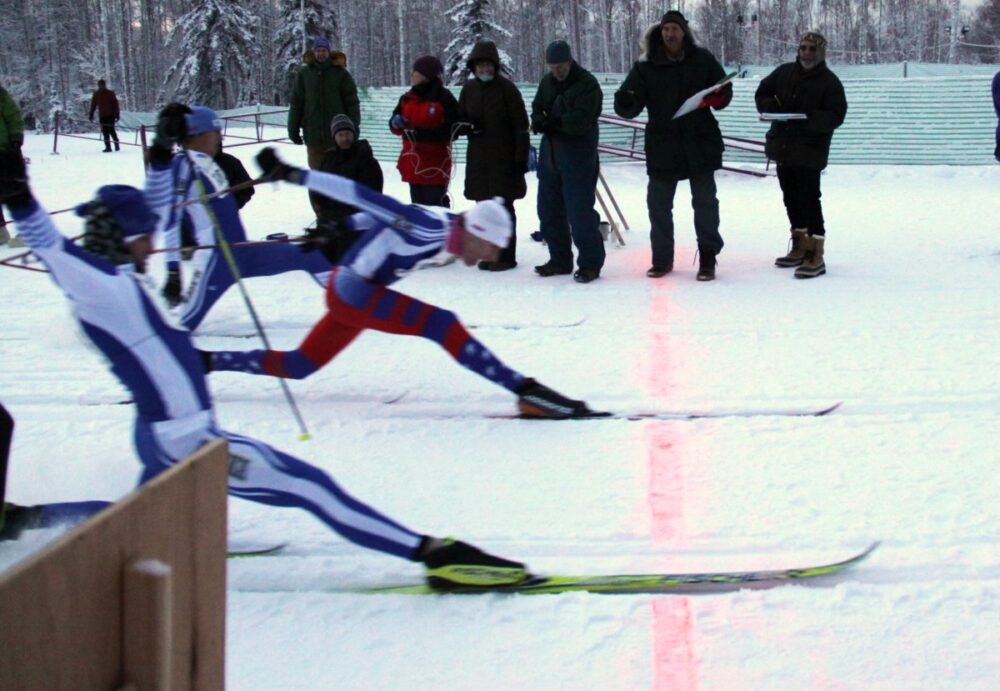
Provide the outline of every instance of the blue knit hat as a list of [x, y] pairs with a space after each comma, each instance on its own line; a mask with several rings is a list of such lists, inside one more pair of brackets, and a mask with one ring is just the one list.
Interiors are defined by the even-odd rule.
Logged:
[[76, 207], [75, 213], [86, 219], [83, 247], [86, 251], [105, 258], [117, 265], [127, 263], [132, 258], [125, 244], [153, 232], [156, 224], [156, 218], [145, 202], [143, 193], [136, 188], [124, 185], [109, 185], [99, 188], [94, 199]]
[[332, 50], [332, 45], [329, 39], [322, 37], [318, 37], [314, 39], [313, 50], [323, 48], [329, 51]]
[[563, 40], [557, 40], [550, 43], [546, 50], [546, 65], [559, 64], [569, 62], [572, 60], [571, 50], [569, 44]]
[[212, 131], [222, 131], [222, 121], [214, 111], [204, 106], [195, 105], [191, 107], [191, 112], [186, 114], [185, 118], [187, 130], [187, 137], [194, 137]]

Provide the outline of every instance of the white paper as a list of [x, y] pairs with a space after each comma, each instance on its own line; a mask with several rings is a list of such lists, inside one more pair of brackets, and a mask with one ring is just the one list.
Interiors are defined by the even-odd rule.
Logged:
[[676, 119], [684, 115], [697, 109], [704, 97], [719, 88], [719, 85], [713, 85], [695, 93], [695, 94], [684, 101], [674, 115], [672, 119]]

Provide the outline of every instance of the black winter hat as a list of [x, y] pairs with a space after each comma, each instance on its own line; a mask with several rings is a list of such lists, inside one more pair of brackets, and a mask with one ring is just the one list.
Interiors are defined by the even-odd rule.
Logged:
[[690, 32], [687, 20], [681, 12], [676, 10], [670, 10], [663, 15], [661, 19], [660, 26], [670, 23], [678, 24], [687, 36]]
[[412, 71], [419, 73], [429, 80], [433, 80], [440, 77], [443, 72], [443, 67], [440, 61], [435, 57], [431, 55], [425, 55], [416, 59], [412, 67]]
[[570, 62], [572, 58], [571, 50], [569, 44], [563, 40], [555, 40], [549, 44], [546, 50], [546, 64], [552, 65]]

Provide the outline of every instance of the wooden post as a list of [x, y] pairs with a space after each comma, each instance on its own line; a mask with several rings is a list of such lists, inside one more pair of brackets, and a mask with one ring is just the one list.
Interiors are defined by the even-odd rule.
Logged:
[[148, 559], [135, 562], [126, 568], [124, 576], [123, 675], [125, 684], [138, 689], [153, 691], [169, 691], [172, 653], [172, 571], [170, 566], [159, 560]]

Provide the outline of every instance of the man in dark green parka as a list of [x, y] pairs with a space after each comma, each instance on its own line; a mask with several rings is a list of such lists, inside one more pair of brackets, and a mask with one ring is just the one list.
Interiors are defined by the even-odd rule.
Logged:
[[558, 39], [547, 47], [546, 60], [551, 72], [542, 78], [532, 103], [531, 130], [543, 134], [539, 151], [537, 208], [541, 231], [550, 252], [550, 260], [534, 269], [542, 277], [572, 273], [573, 262], [572, 244], [576, 245], [578, 253], [575, 281], [586, 284], [599, 277], [605, 258], [605, 250], [598, 226], [599, 218], [594, 208], [598, 169], [598, 121], [602, 108], [602, 93], [596, 78], [573, 60], [569, 45]]
[[[23, 119], [19, 108], [10, 93], [0, 86], [0, 150], [13, 150], [20, 156], [21, 149], [24, 141], [24, 128]], [[6, 244], [11, 238], [6, 227], [6, 222], [3, 215], [3, 206], [0, 202], [0, 245]], [[22, 242], [15, 246], [23, 246]], [[20, 242], [18, 237], [13, 240]]]
[[677, 183], [685, 178], [690, 180], [699, 258], [698, 280], [714, 280], [716, 259], [724, 244], [719, 231], [719, 209], [714, 172], [722, 166], [723, 140], [717, 121], [709, 108], [723, 109], [733, 97], [730, 83], [704, 97], [696, 110], [674, 119], [675, 113], [689, 97], [720, 82], [725, 76], [723, 68], [709, 51], [696, 45], [691, 30], [681, 12], [673, 10], [664, 14], [659, 24], [650, 27], [643, 37], [641, 54], [615, 96], [615, 111], [620, 117], [635, 118], [645, 108], [649, 112], [645, 133], [645, 151], [648, 176], [647, 203], [651, 227], [652, 267], [646, 272], [649, 277], [658, 278], [672, 271], [674, 258], [674, 228], [672, 210]]
[[304, 58], [306, 63], [297, 73], [289, 101], [288, 128], [289, 139], [296, 144], [306, 144], [308, 151], [308, 164], [311, 169], [318, 169], [325, 153], [334, 143], [330, 130], [332, 119], [339, 114], [346, 114], [354, 123], [356, 128], [360, 128], [360, 107], [356, 83], [346, 68], [346, 57], [341, 51], [331, 52], [331, 43], [327, 38], [316, 38], [312, 49]]

